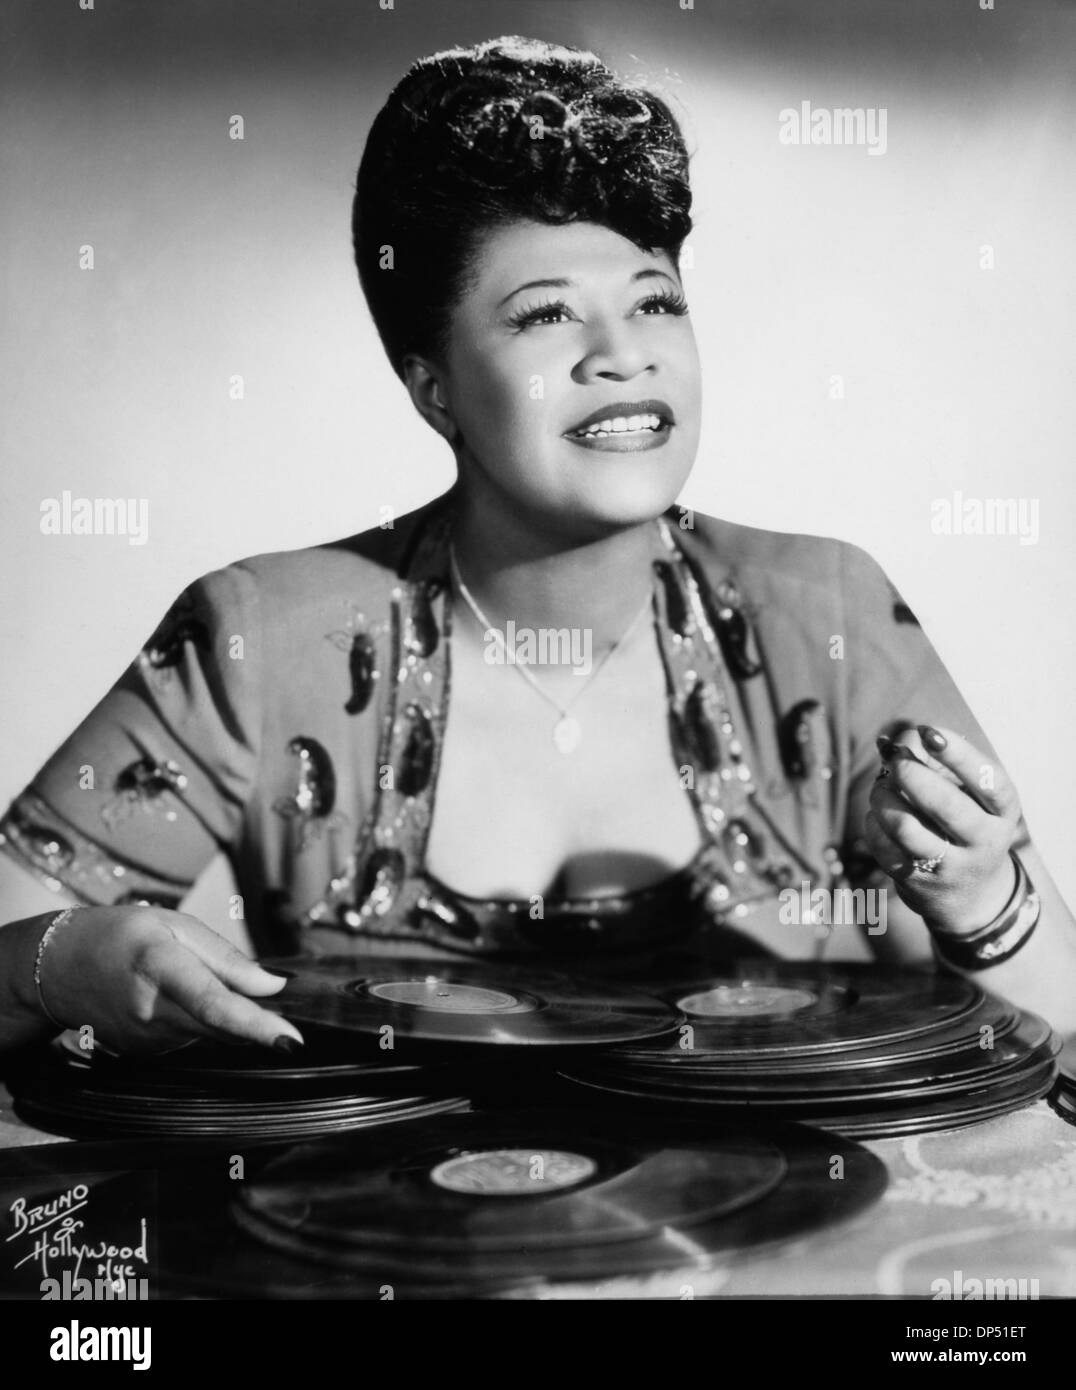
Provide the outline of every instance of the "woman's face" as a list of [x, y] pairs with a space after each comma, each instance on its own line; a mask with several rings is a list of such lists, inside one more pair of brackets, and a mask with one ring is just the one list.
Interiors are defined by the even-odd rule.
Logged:
[[504, 501], [559, 531], [593, 534], [653, 519], [676, 500], [693, 464], [699, 436], [700, 367], [694, 334], [685, 310], [681, 281], [667, 253], [647, 253], [616, 232], [589, 222], [562, 226], [520, 221], [486, 234], [475, 266], [473, 284], [453, 313], [448, 356], [442, 364], [443, 397], [457, 430], [455, 445], [464, 486], [470, 491], [492, 489]]

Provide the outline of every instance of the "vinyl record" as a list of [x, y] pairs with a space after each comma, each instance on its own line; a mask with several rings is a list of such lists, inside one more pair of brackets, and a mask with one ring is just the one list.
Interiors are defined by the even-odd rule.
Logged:
[[686, 1071], [739, 1077], [766, 1076], [778, 1069], [785, 1074], [813, 1075], [821, 1068], [832, 1074], [886, 1071], [896, 1065], [922, 1065], [961, 1056], [973, 1049], [982, 1050], [1010, 1037], [1020, 1024], [1021, 1012], [1006, 1002], [986, 994], [980, 1003], [960, 1020], [908, 1038], [897, 1037], [828, 1051], [809, 1045], [802, 1050], [783, 1048], [752, 1053], [736, 1046], [732, 1051], [681, 1026], [673, 1040], [657, 1039], [644, 1044], [612, 1048], [603, 1053], [610, 1061], [664, 1070], [677, 1066]]
[[299, 1024], [310, 1022], [374, 1039], [391, 1029], [391, 1037], [426, 1042], [508, 1046], [583, 1047], [647, 1039], [671, 1031], [680, 1021], [679, 1012], [653, 997], [614, 985], [598, 985], [566, 976], [522, 971], [468, 962], [431, 962], [426, 967], [412, 959], [329, 957], [264, 962], [267, 968], [290, 977], [280, 994], [259, 1002]]
[[357, 1059], [353, 1040], [340, 1032], [321, 1029], [309, 1023], [303, 1029], [304, 1045], [298, 1054], [286, 1054], [257, 1044], [225, 1043], [204, 1039], [162, 1055], [113, 1057], [99, 1050], [89, 1054], [81, 1050], [71, 1034], [62, 1035], [58, 1046], [73, 1065], [83, 1067], [112, 1085], [191, 1086], [203, 1091], [218, 1089], [234, 1095], [237, 1091], [293, 1090], [296, 1085], [332, 1087], [384, 1077], [397, 1078], [408, 1073], [415, 1075], [430, 1071], [430, 1061], [402, 1061], [391, 1051], [373, 1050], [372, 1056]]
[[1056, 1074], [1056, 1064], [1053, 1057], [1006, 1082], [960, 1097], [910, 1099], [899, 1106], [891, 1106], [877, 1111], [857, 1110], [838, 1116], [813, 1118], [808, 1122], [854, 1139], [871, 1139], [904, 1136], [926, 1132], [967, 1127], [1019, 1110], [1043, 1097], [1051, 1090]]
[[687, 1144], [656, 1136], [640, 1139], [636, 1127], [620, 1116], [611, 1124], [593, 1125], [583, 1115], [535, 1112], [462, 1116], [410, 1134], [402, 1143], [384, 1138], [362, 1146], [345, 1166], [334, 1148], [300, 1150], [272, 1164], [241, 1195], [242, 1206], [253, 1218], [288, 1231], [300, 1230], [305, 1240], [352, 1246], [407, 1248], [413, 1255], [546, 1248], [634, 1240], [667, 1226], [685, 1227], [725, 1213], [760, 1197], [779, 1183], [787, 1168], [776, 1147], [747, 1133], [730, 1132], [708, 1142], [695, 1133]]
[[1050, 1097], [1050, 1103], [1057, 1114], [1071, 1124], [1076, 1124], [1076, 1034], [1066, 1040], [1061, 1050], [1058, 1060], [1059, 1065], [1055, 1088]]
[[726, 1057], [763, 1058], [781, 1054], [820, 1054], [878, 1047], [884, 1043], [903, 1043], [970, 1020], [984, 1004], [984, 993], [964, 978], [939, 974], [888, 973], [866, 966], [761, 961], [751, 963], [719, 977], [682, 979], [651, 986], [653, 993], [683, 1014], [690, 1032], [690, 1047], [685, 1049], [677, 1038], [666, 1046], [670, 1059], [692, 1065], [691, 1059], [712, 1050]]
[[[195, 1046], [160, 1058], [113, 1058], [99, 1051], [88, 1055], [60, 1040], [22, 1056], [7, 1075], [17, 1114], [47, 1131], [77, 1138], [119, 1136], [299, 1140], [469, 1108], [456, 1079], [443, 1069], [337, 1063], [332, 1052], [322, 1051], [326, 1066], [280, 1067], [270, 1049], [252, 1048], [209, 1049], [205, 1067], [193, 1064], [199, 1052]], [[214, 1065], [237, 1055], [245, 1057], [242, 1067]]]
[[230, 1142], [271, 1143], [317, 1139], [330, 1135], [425, 1119], [432, 1115], [455, 1113], [471, 1108], [465, 1097], [403, 1098], [396, 1104], [378, 1107], [365, 1106], [360, 1103], [344, 1104], [327, 1111], [294, 1106], [286, 1114], [267, 1116], [257, 1112], [232, 1112], [219, 1115], [174, 1115], [166, 1106], [155, 1111], [143, 1105], [139, 1111], [51, 1097], [34, 1099], [20, 1098], [15, 1107], [17, 1115], [46, 1132], [78, 1139], [226, 1139]]
[[[602, 1292], [618, 1293], [611, 1280], [666, 1272], [674, 1298], [680, 1293], [681, 1276], [718, 1270], [753, 1253], [834, 1228], [863, 1212], [881, 1196], [887, 1182], [884, 1164], [859, 1145], [791, 1125], [766, 1131], [762, 1162], [769, 1162], [770, 1146], [778, 1152], [785, 1171], [775, 1187], [722, 1216], [685, 1227], [650, 1230], [637, 1238], [533, 1249], [520, 1248], [429, 1254], [412, 1263], [407, 1240], [373, 1249], [317, 1243], [315, 1259], [288, 1248], [289, 1232], [264, 1223], [256, 1236], [241, 1229], [228, 1216], [240, 1184], [230, 1178], [232, 1143], [220, 1140], [143, 1139], [38, 1145], [0, 1151], [0, 1207], [31, 1194], [47, 1202], [93, 1173], [93, 1231], [118, 1232], [152, 1206], [150, 1297], [380, 1300], [391, 1282], [396, 1297], [442, 1298], [543, 1296], [560, 1282], [599, 1281]], [[0, 1297], [40, 1297], [36, 1271], [13, 1271], [10, 1262], [0, 1274]], [[369, 1136], [341, 1136], [318, 1143], [335, 1149], [340, 1171], [354, 1168]], [[263, 1146], [246, 1150], [246, 1182], [256, 1183], [283, 1148]], [[584, 1120], [607, 1141], [617, 1145], [621, 1118], [588, 1114]], [[687, 1128], [661, 1123], [672, 1145], [691, 1143]], [[708, 1123], [703, 1134], [710, 1143], [733, 1131]], [[627, 1142], [639, 1145], [646, 1123], [635, 1120]], [[537, 1147], [547, 1140], [541, 1129], [530, 1132], [527, 1147]], [[832, 1180], [834, 1158], [841, 1158], [842, 1181]], [[541, 1199], [475, 1198], [497, 1204]], [[627, 1284], [622, 1296], [639, 1297], [638, 1287]]]
[[930, 1055], [888, 1065], [854, 1068], [848, 1060], [859, 1053], [841, 1055], [841, 1066], [830, 1066], [828, 1057], [815, 1057], [810, 1068], [792, 1068], [783, 1057], [767, 1067], [738, 1068], [733, 1064], [727, 1068], [670, 1066], [665, 1060], [645, 1061], [605, 1054], [586, 1065], [586, 1076], [625, 1080], [671, 1095], [697, 1091], [728, 1097], [821, 1098], [848, 1099], [864, 1094], [878, 1099], [897, 1098], [910, 1091], [918, 1095], [960, 1093], [972, 1086], [1000, 1078], [1017, 1068], [1025, 1067], [1031, 1059], [1044, 1060], [1056, 1054], [1057, 1043], [1047, 1022], [1027, 1013], [1019, 1019], [1015, 1028], [1000, 1039], [991, 1034], [981, 1040], [993, 1045], [981, 1046], [977, 1040], [941, 1057]]
[[718, 1091], [681, 1091], [626, 1079], [578, 1073], [562, 1073], [567, 1079], [602, 1096], [608, 1105], [616, 1101], [635, 1112], [641, 1104], [658, 1114], [709, 1113], [719, 1120], [749, 1116], [763, 1123], [780, 1119], [815, 1126], [848, 1138], [882, 1138], [966, 1126], [1025, 1106], [1049, 1092], [1056, 1074], [1053, 1046], [1048, 1045], [1020, 1066], [1006, 1071], [997, 1081], [965, 1087], [942, 1095], [919, 1094], [913, 1087], [888, 1098], [868, 1095], [777, 1098], [764, 1093], [732, 1095]]
[[[536, 1281], [641, 1274], [661, 1269], [708, 1268], [715, 1256], [781, 1239], [862, 1209], [885, 1189], [885, 1167], [868, 1153], [785, 1126], [779, 1138], [731, 1126], [663, 1119], [657, 1126], [636, 1115], [534, 1111], [526, 1113], [445, 1117], [434, 1126], [411, 1126], [407, 1135], [373, 1134], [360, 1146], [335, 1142], [303, 1147], [271, 1163], [234, 1198], [233, 1214], [248, 1235], [292, 1257], [345, 1272], [366, 1287], [379, 1278], [430, 1295], [499, 1289]], [[833, 1155], [845, 1157], [845, 1182], [830, 1181]]]
[[398, 1077], [408, 1072], [415, 1074], [430, 1071], [431, 1059], [403, 1059], [371, 1042], [308, 1023], [303, 1028], [303, 1047], [294, 1055], [252, 1042], [217, 1042], [204, 1037], [184, 1047], [155, 1056], [111, 1056], [102, 1051], [84, 1053], [71, 1033], [61, 1034], [60, 1043], [72, 1062], [88, 1065], [118, 1081], [159, 1084], [193, 1084], [201, 1089], [219, 1087], [232, 1093], [237, 1088], [292, 1087], [298, 1084], [343, 1084], [386, 1076]]

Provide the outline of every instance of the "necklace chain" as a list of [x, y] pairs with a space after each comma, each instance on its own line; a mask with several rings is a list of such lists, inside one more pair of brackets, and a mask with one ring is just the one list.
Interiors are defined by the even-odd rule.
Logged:
[[560, 717], [553, 731], [554, 743], [563, 752], [574, 751], [581, 737], [581, 730], [576, 720], [569, 717], [570, 709], [586, 691], [615, 653], [634, 631], [651, 605], [650, 594], [623, 634], [609, 648], [583, 682], [581, 687], [566, 704], [562, 704], [544, 688], [526, 662], [519, 661], [509, 650], [503, 635], [490, 621], [472, 595], [461, 575], [454, 545], [449, 545], [450, 566], [455, 584], [472, 613], [487, 634], [492, 634], [508, 659], [507, 664], [514, 666], [539, 696], [555, 709]]

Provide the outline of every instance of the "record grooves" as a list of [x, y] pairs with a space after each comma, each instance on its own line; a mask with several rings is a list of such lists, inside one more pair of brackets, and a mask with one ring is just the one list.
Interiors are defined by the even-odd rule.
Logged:
[[[457, 1116], [393, 1135], [382, 1133], [343, 1165], [338, 1146], [308, 1145], [272, 1162], [233, 1202], [233, 1215], [243, 1229], [289, 1255], [409, 1289], [434, 1290], [451, 1282], [478, 1291], [530, 1282], [601, 1278], [666, 1269], [708, 1268], [717, 1257], [804, 1233], [820, 1222], [848, 1218], [878, 1198], [886, 1183], [884, 1166], [864, 1150], [787, 1126], [766, 1132], [680, 1120], [653, 1125], [624, 1115], [536, 1112]], [[453, 1190], [436, 1179], [446, 1163], [473, 1156], [494, 1160], [480, 1181], [497, 1183], [510, 1171], [511, 1195]], [[593, 1171], [558, 1190], [544, 1192], [531, 1174], [546, 1145]], [[498, 1168], [497, 1154], [529, 1154], [530, 1164]], [[830, 1180], [832, 1158], [841, 1153], [848, 1185]]]
[[425, 967], [411, 959], [325, 957], [289, 958], [265, 962], [266, 967], [289, 978], [282, 992], [262, 1003], [293, 1021], [376, 1039], [388, 1028], [394, 1037], [429, 1043], [545, 1047], [593, 1047], [652, 1038], [671, 1031], [682, 1020], [678, 1010], [643, 992], [608, 983], [598, 985], [573, 977], [467, 962], [432, 962]]
[[303, 1064], [263, 1047], [199, 1043], [156, 1058], [114, 1058], [100, 1051], [87, 1055], [65, 1034], [44, 1051], [26, 1057], [7, 1075], [17, 1114], [44, 1130], [79, 1138], [228, 1137], [235, 1141], [302, 1139], [466, 1109], [470, 1103], [460, 1090], [461, 1078], [445, 1065], [394, 1062], [390, 1051], [374, 1061], [351, 1060], [337, 1035], [309, 1026]]
[[820, 966], [752, 962], [722, 977], [685, 979], [653, 985], [654, 993], [686, 1016], [677, 1038], [610, 1048], [561, 1068], [565, 1079], [613, 1102], [663, 1111], [782, 1118], [818, 1126], [855, 1138], [880, 1138], [972, 1124], [1021, 1107], [1046, 1094], [1053, 1083], [1059, 1042], [1045, 1021], [994, 998], [961, 977], [885, 972], [862, 966]]

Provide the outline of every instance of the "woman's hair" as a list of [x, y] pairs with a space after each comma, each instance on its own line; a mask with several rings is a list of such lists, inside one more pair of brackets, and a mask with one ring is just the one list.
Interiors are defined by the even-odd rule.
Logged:
[[484, 232], [522, 218], [558, 225], [581, 220], [603, 225], [648, 251], [666, 250], [675, 262], [691, 226], [687, 151], [675, 118], [663, 99], [621, 80], [592, 53], [519, 37], [503, 37], [470, 47], [447, 50], [418, 60], [394, 89], [372, 125], [359, 168], [352, 221], [354, 251], [362, 287], [387, 354], [398, 376], [406, 353], [444, 358], [452, 310], [466, 291], [470, 271]]

